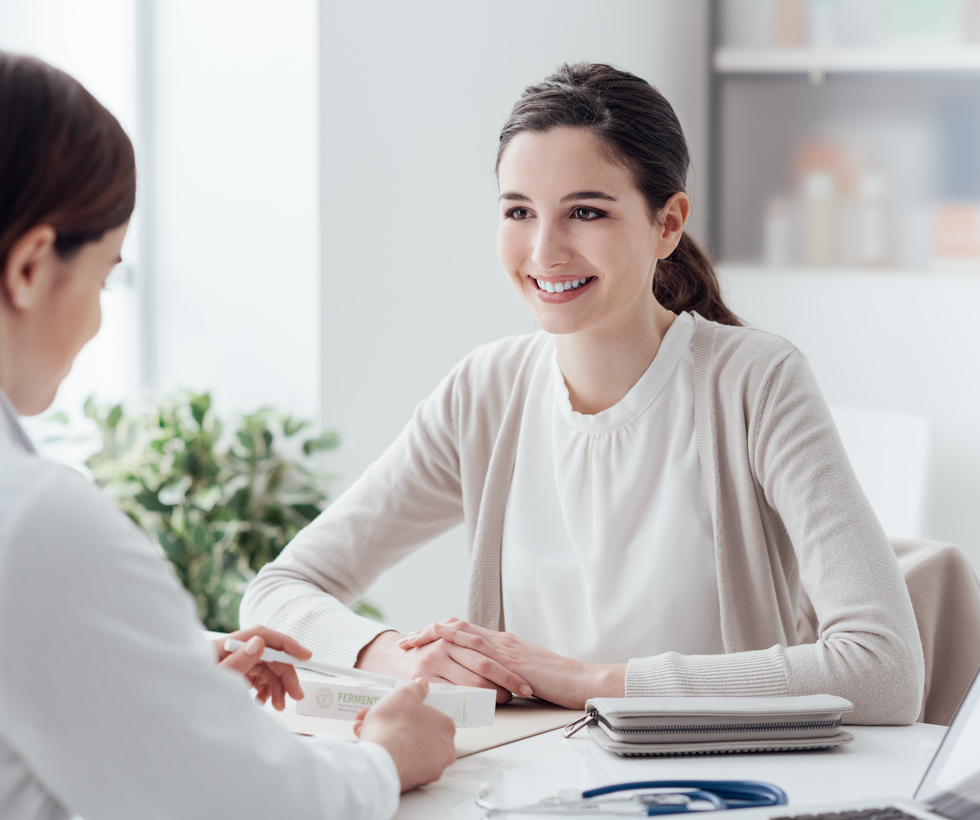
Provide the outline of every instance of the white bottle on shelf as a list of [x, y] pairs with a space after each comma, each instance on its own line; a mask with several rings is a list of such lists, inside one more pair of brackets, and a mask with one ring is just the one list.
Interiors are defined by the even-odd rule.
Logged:
[[803, 179], [802, 227], [802, 263], [809, 267], [832, 267], [837, 262], [837, 226], [836, 183], [832, 174], [823, 170], [810, 170]]
[[838, 5], [837, 0], [809, 0], [808, 18], [809, 40], [810, 46], [817, 49], [828, 49], [836, 45], [835, 38], [835, 21]]
[[868, 172], [862, 175], [858, 182], [856, 215], [857, 261], [858, 265], [864, 267], [883, 267], [887, 260], [886, 233], [886, 187], [884, 179], [880, 174]]
[[793, 202], [789, 197], [776, 196], [769, 199], [766, 205], [763, 227], [763, 260], [767, 267], [788, 269], [793, 263]]

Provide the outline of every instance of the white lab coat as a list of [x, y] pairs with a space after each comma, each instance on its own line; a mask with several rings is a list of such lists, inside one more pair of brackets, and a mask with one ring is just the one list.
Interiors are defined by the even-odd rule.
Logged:
[[105, 495], [74, 471], [42, 459], [35, 452], [4, 395], [0, 396], [0, 819], [61, 820], [77, 813], [88, 820], [243, 820], [274, 817], [384, 820], [396, 812], [399, 790], [398, 773], [388, 752], [374, 743], [354, 745], [330, 738], [304, 739], [288, 733], [254, 705], [241, 677], [215, 667], [213, 648], [202, 639], [194, 605], [155, 546]]

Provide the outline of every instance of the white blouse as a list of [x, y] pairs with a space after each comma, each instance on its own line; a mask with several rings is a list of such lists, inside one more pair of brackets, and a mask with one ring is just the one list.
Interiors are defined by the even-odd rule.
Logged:
[[694, 424], [693, 365], [693, 317], [682, 312], [671, 325], [653, 362], [624, 398], [613, 407], [592, 416], [573, 411], [554, 348], [540, 358], [528, 390], [504, 524], [501, 568], [505, 627], [514, 634], [566, 656], [593, 663], [610, 663], [672, 651], [688, 654], [723, 653], [712, 525], [703, 489]]

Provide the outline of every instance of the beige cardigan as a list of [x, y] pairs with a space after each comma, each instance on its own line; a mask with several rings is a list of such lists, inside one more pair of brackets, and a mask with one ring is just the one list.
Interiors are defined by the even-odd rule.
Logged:
[[[706, 497], [713, 519], [724, 655], [688, 656], [670, 653], [628, 660], [626, 695], [797, 695], [828, 692], [852, 700], [856, 723], [910, 723], [918, 716], [923, 687], [923, 655], [909, 596], [890, 545], [853, 473], [829, 413], [803, 355], [783, 339], [753, 329], [724, 327], [695, 315], [694, 348], [695, 423]], [[504, 339], [476, 350], [460, 363], [418, 408], [405, 430], [357, 482], [293, 540], [252, 582], [242, 603], [242, 626], [261, 622], [294, 635], [319, 655], [352, 665], [360, 649], [387, 627], [356, 616], [345, 606], [362, 595], [379, 574], [440, 533], [465, 522], [471, 548], [467, 619], [486, 627], [504, 630], [500, 573], [502, 530], [524, 401], [532, 371], [547, 337], [541, 333]], [[799, 645], [797, 627], [801, 580], [819, 618], [816, 642]]]

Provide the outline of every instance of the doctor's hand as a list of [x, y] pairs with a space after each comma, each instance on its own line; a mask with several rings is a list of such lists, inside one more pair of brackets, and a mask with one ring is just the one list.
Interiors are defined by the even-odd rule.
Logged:
[[536, 696], [567, 708], [582, 709], [586, 700], [592, 697], [624, 697], [626, 664], [591, 664], [565, 657], [526, 641], [510, 633], [491, 630], [454, 618], [433, 624], [407, 636], [399, 644], [405, 651], [418, 651], [435, 642], [452, 644], [459, 649], [467, 649], [473, 654], [462, 656], [464, 665], [475, 655], [493, 661], [519, 675], [530, 684]]
[[257, 701], [264, 703], [271, 697], [273, 705], [279, 711], [284, 710], [286, 693], [295, 700], [303, 699], [303, 692], [293, 665], [275, 662], [264, 662], [259, 659], [266, 646], [305, 660], [313, 654], [291, 637], [262, 626], [257, 626], [231, 633], [226, 637], [245, 642], [245, 646], [233, 652], [224, 649], [225, 638], [213, 640], [219, 666], [238, 672], [255, 688]]
[[393, 676], [401, 680], [411, 680], [422, 678], [430, 682], [450, 683], [458, 685], [496, 689], [496, 703], [506, 703], [515, 692], [529, 698], [533, 691], [526, 679], [492, 658], [451, 642], [435, 638], [416, 648], [398, 646], [403, 636], [390, 630], [380, 634], [362, 650], [355, 665], [359, 668]]
[[405, 792], [438, 779], [455, 758], [454, 738], [455, 727], [451, 718], [423, 703], [429, 688], [426, 681], [419, 679], [412, 683], [400, 685], [374, 706], [359, 712], [353, 730], [361, 741], [375, 742], [384, 747], [393, 758], [401, 781], [401, 790]]

